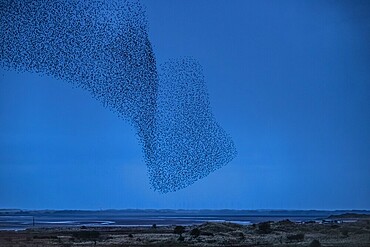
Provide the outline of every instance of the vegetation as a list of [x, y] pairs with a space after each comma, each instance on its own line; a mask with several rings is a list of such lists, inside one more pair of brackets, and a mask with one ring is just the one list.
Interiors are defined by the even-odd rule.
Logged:
[[176, 226], [174, 229], [174, 233], [177, 234], [182, 235], [183, 232], [184, 234], [185, 228], [182, 226]]
[[243, 232], [238, 232], [238, 233], [240, 240], [244, 240], [246, 238]]
[[263, 223], [259, 223], [258, 226], [258, 230], [260, 233], [267, 234], [272, 232], [270, 222], [261, 222]]
[[190, 235], [195, 236], [193, 237], [198, 237], [200, 234], [201, 233], [199, 229], [197, 228], [195, 228], [191, 230]]
[[215, 235], [211, 232], [203, 231], [202, 230], [201, 235], [206, 236], [213, 236]]
[[289, 240], [297, 241], [301, 241], [304, 240], [304, 234], [302, 233], [297, 233], [299, 234], [288, 235], [287, 238]]
[[99, 238], [100, 236], [100, 232], [96, 231], [75, 231], [77, 232], [73, 232], [72, 235], [74, 238], [86, 240], [95, 240]]
[[309, 247], [321, 247], [321, 243], [317, 240], [313, 240], [309, 245]]
[[347, 229], [342, 229], [342, 231], [341, 232], [344, 237], [348, 237], [349, 235], [349, 230]]
[[[370, 246], [369, 231], [370, 221], [362, 220], [339, 224], [340, 228], [332, 228], [332, 224], [303, 224], [289, 223], [288, 221], [272, 223], [274, 222], [269, 222], [252, 226], [244, 226], [227, 223], [206, 223], [196, 226], [158, 227], [154, 231], [151, 227], [115, 228], [108, 227], [80, 229], [81, 228], [58, 228], [44, 229], [34, 228], [28, 231], [0, 231], [0, 246], [65, 246], [94, 246], [95, 241], [97, 246], [192, 246], [243, 246], [243, 244], [250, 246], [295, 246], [310, 247], [333, 246]], [[260, 234], [260, 230], [264, 232], [272, 232], [272, 234]]]

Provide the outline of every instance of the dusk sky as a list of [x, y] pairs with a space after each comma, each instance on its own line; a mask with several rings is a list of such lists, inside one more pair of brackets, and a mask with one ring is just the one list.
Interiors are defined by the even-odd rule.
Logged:
[[174, 58], [193, 57], [202, 65], [213, 112], [218, 122], [234, 140], [238, 153], [237, 157], [227, 165], [180, 191], [163, 194], [151, 190], [142, 151], [134, 130], [128, 123], [106, 108], [86, 91], [63, 81], [39, 74], [10, 72], [0, 67], [0, 208], [43, 209], [123, 209], [127, 208], [240, 209], [370, 209], [370, 1], [334, 1], [212, 0], [145, 0], [141, 2], [146, 9], [150, 38], [158, 65]]

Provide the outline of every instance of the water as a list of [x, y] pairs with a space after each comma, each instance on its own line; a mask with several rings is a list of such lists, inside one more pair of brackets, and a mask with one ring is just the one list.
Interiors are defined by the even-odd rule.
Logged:
[[244, 225], [248, 225], [265, 221], [278, 221], [288, 219], [294, 222], [298, 222], [315, 221], [326, 218], [330, 215], [344, 213], [340, 211], [251, 211], [222, 210], [214, 211], [206, 210], [200, 211], [172, 210], [119, 210], [97, 211], [15, 211], [7, 212], [3, 210], [0, 213], [0, 230], [22, 230], [35, 227], [79, 227], [83, 226], [92, 227], [122, 227], [151, 226], [155, 224], [158, 226], [181, 225], [192, 225], [201, 224], [207, 222], [230, 222]]

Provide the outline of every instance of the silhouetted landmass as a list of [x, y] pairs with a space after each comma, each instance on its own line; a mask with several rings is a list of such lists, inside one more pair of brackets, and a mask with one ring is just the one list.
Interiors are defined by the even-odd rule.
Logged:
[[328, 218], [349, 217], [355, 216], [352, 218], [369, 217], [370, 213], [370, 210], [337, 210], [333, 211], [327, 210], [231, 210], [227, 209], [221, 210], [195, 210], [173, 209], [118, 209], [96, 210], [33, 210], [11, 209], [0, 209], [0, 215], [52, 215], [94, 215], [138, 215], [142, 216], [149, 215], [174, 215], [178, 216], [185, 215], [202, 215], [213, 216], [223, 215], [238, 216], [242, 215], [249, 216], [283, 216], [287, 218], [290, 216], [306, 216], [308, 215], [317, 217], [319, 219]]
[[331, 215], [327, 218], [332, 219], [355, 219], [366, 218], [370, 218], [370, 212], [369, 214], [353, 213], [345, 213], [343, 214], [335, 215]]

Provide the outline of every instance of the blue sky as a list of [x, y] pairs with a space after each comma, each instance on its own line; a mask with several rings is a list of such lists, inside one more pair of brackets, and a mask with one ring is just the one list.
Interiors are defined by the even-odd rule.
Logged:
[[370, 209], [370, 82], [369, 15], [370, 5], [368, 1], [230, 1], [182, 0], [170, 1], [158, 0], [154, 1], [144, 0], [143, 4], [147, 11], [150, 37], [159, 66], [168, 59], [189, 56], [198, 60], [203, 67], [213, 112], [220, 125], [232, 136], [238, 150], [238, 156], [226, 166], [183, 190], [163, 195], [150, 189], [142, 153], [133, 128], [90, 96], [88, 92], [52, 78], [35, 74], [0, 70], [0, 208], [57, 209], [155, 208], [314, 209]]

